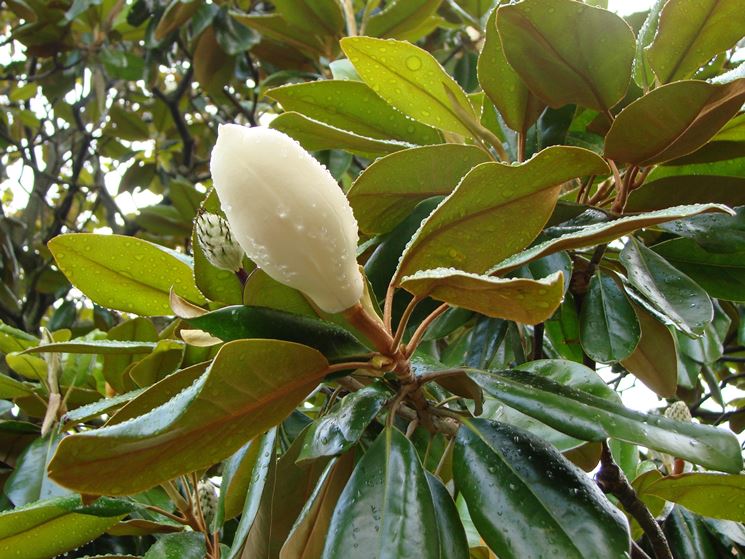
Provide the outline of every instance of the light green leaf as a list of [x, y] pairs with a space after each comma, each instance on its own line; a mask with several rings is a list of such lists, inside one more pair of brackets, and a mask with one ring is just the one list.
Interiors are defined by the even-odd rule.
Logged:
[[[62, 485], [89, 494], [131, 494], [181, 474], [209, 466], [227, 457], [252, 438], [281, 421], [300, 403], [325, 375], [328, 362], [319, 352], [303, 345], [273, 340], [242, 340], [224, 344], [205, 374], [199, 380], [164, 404], [131, 421], [73, 435], [64, 439], [49, 467], [49, 476]], [[122, 470], [121, 463], [125, 456], [129, 468]]]
[[270, 127], [280, 131], [290, 136], [296, 140], [308, 151], [314, 151], [330, 149], [343, 149], [362, 156], [372, 158], [408, 148], [413, 147], [412, 144], [391, 140], [380, 140], [366, 137], [317, 121], [294, 112], [285, 112], [271, 122]]
[[632, 306], [614, 279], [603, 271], [597, 271], [591, 280], [588, 291], [583, 301], [580, 319], [581, 344], [584, 350], [593, 360], [605, 363], [619, 361], [631, 355], [639, 341], [641, 333], [640, 327]]
[[362, 231], [369, 234], [382, 234], [391, 230], [411, 213], [418, 203], [433, 196], [450, 194], [463, 176], [475, 166], [488, 161], [489, 157], [484, 151], [474, 146], [454, 144], [442, 144], [406, 149], [377, 159], [358, 176], [348, 193], [349, 200]]
[[693, 2], [686, 0], [669, 0], [665, 4], [659, 19], [658, 29], [653, 43], [646, 50], [649, 63], [661, 83], [666, 83], [687, 78], [716, 55], [732, 47], [743, 37], [745, 26], [745, 11], [740, 0], [704, 0]]
[[189, 259], [165, 248], [134, 237], [115, 235], [104, 235], [79, 233], [61, 235], [51, 240], [48, 245], [60, 269], [73, 284], [99, 305], [106, 307], [147, 316], [158, 315], [170, 315], [169, 292], [172, 287], [180, 296], [198, 304], [204, 303], [205, 299], [196, 287]]
[[441, 135], [437, 130], [409, 119], [389, 105], [364, 83], [345, 80], [324, 80], [312, 82], [287, 85], [269, 90], [267, 94], [281, 103], [285, 111], [297, 112], [316, 121], [369, 138], [385, 140], [393, 139], [414, 144], [436, 144], [442, 141]]
[[518, 3], [500, 6], [497, 15], [497, 26], [507, 60], [536, 96], [555, 109], [567, 104], [577, 104], [600, 111], [608, 111], [624, 97], [630, 80], [631, 67], [635, 53], [635, 41], [633, 33], [627, 23], [614, 13], [571, 0], [524, 0]]
[[524, 248], [539, 234], [552, 212], [564, 183], [576, 177], [607, 173], [607, 165], [599, 156], [583, 148], [556, 146], [542, 151], [525, 163], [517, 165], [486, 163], [477, 166], [463, 178], [458, 186], [432, 213], [421, 225], [401, 257], [394, 280], [398, 284], [403, 277], [420, 270], [452, 267], [466, 272], [483, 273], [496, 263]]
[[463, 111], [477, 121], [471, 105], [463, 90], [445, 71], [436, 59], [426, 51], [406, 42], [365, 37], [348, 37], [341, 40], [342, 48], [364, 81], [379, 95], [397, 109], [422, 123], [470, 137], [469, 123], [465, 123], [455, 108], [453, 102]]
[[662, 223], [700, 214], [714, 212], [732, 214], [731, 210], [725, 206], [714, 204], [698, 204], [694, 205], [674, 207], [638, 215], [628, 216], [607, 222], [603, 222], [580, 228], [577, 230], [545, 241], [500, 262], [487, 272], [491, 275], [503, 275], [529, 262], [562, 250], [586, 247], [609, 242], [636, 230]]
[[197, 532], [181, 532], [183, 533], [170, 534], [160, 537], [156, 543], [149, 548], [143, 559], [170, 559], [174, 558], [183, 559], [203, 559], [206, 555], [206, 550], [204, 534]]
[[679, 475], [660, 478], [644, 488], [645, 492], [683, 506], [694, 513], [713, 518], [727, 519], [739, 522], [745, 522], [745, 509], [742, 505], [745, 499], [745, 475], [727, 475], [711, 473], [684, 473]]
[[620, 254], [620, 261], [625, 266], [629, 283], [645, 296], [649, 303], [672, 321], [678, 329], [692, 337], [700, 336], [704, 331], [705, 327], [713, 318], [713, 308], [710, 298], [702, 288], [656, 253], [631, 237], [629, 241]]
[[529, 324], [536, 324], [544, 321], [551, 317], [560, 304], [564, 294], [564, 284], [563, 275], [560, 271], [540, 280], [517, 278], [503, 279], [440, 268], [439, 269], [420, 271], [401, 280], [401, 287], [421, 298], [428, 297], [489, 316]]
[[668, 161], [692, 153], [709, 141], [739, 110], [745, 101], [745, 78], [722, 85], [690, 80], [672, 83], [658, 88], [631, 103], [621, 111], [613, 123], [605, 141], [605, 155], [614, 160], [643, 166]]
[[27, 506], [0, 513], [0, 557], [19, 557], [18, 552], [23, 551], [22, 559], [48, 559], [72, 550], [98, 537], [124, 517], [132, 508], [123, 502], [107, 499], [95, 503], [90, 507], [83, 506], [79, 496], [72, 496], [40, 501]]

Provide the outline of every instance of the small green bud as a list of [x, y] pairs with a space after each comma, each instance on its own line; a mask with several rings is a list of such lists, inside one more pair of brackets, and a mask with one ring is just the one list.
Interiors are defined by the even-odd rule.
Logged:
[[196, 222], [196, 230], [198, 243], [209, 262], [214, 266], [222, 270], [236, 271], [241, 268], [244, 251], [235, 240], [232, 234], [227, 220], [215, 214], [205, 212], [198, 215]]

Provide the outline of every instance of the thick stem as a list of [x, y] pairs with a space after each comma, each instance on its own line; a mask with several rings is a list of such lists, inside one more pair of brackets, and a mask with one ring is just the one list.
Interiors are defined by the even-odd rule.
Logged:
[[602, 490], [615, 496], [627, 512], [636, 519], [651, 543], [656, 559], [673, 559], [667, 540], [661, 528], [645, 504], [641, 501], [621, 469], [614, 461], [607, 442], [602, 441], [601, 466], [595, 477], [597, 483]]

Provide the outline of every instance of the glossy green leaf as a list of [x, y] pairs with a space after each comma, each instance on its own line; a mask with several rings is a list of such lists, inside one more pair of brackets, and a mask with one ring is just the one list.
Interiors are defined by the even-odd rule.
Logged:
[[308, 317], [317, 318], [318, 314], [303, 294], [299, 291], [276, 281], [260, 269], [256, 269], [250, 275], [245, 285], [243, 300], [244, 304], [251, 307], [262, 307], [274, 309]]
[[362, 82], [343, 80], [323, 80], [314, 82], [287, 85], [269, 90], [267, 94], [281, 103], [285, 111], [293, 111], [320, 122], [364, 137], [383, 140], [393, 139], [414, 144], [436, 144], [442, 141], [441, 134], [436, 130], [407, 118], [384, 101], [369, 87]]
[[336, 503], [351, 475], [354, 467], [354, 453], [350, 452], [334, 460], [327, 465], [311, 495], [298, 517], [279, 554], [279, 559], [315, 559], [321, 556], [325, 542], [328, 528]]
[[671, 454], [716, 470], [739, 473], [742, 463], [738, 441], [731, 432], [708, 426], [673, 421], [658, 415], [645, 414], [625, 408], [621, 405], [574, 388], [568, 387], [534, 374], [520, 371], [509, 371], [498, 373], [490, 373], [471, 371], [470, 375], [486, 392], [516, 409], [558, 430], [583, 440], [596, 441], [611, 437]]
[[473, 419], [459, 429], [454, 452], [454, 475], [457, 486], [464, 496], [472, 519], [479, 532], [491, 549], [504, 559], [544, 556], [582, 559], [590, 557], [627, 557], [630, 541], [626, 520], [623, 515], [585, 474], [544, 441], [526, 432], [502, 423]]
[[551, 380], [562, 385], [581, 390], [597, 397], [606, 399], [612, 402], [621, 403], [620, 396], [610, 387], [604, 381], [595, 371], [582, 364], [562, 359], [541, 359], [528, 362], [518, 366], [517, 370], [526, 371]]
[[369, 425], [392, 396], [389, 390], [379, 383], [374, 383], [344, 397], [336, 410], [326, 414], [314, 422], [307, 430], [302, 448], [299, 454], [298, 460], [306, 460], [342, 454], [354, 446], [359, 440]]
[[537, 120], [544, 108], [544, 104], [535, 97], [506, 59], [496, 25], [497, 10], [495, 8], [486, 23], [484, 44], [478, 60], [477, 69], [479, 82], [483, 90], [502, 116], [506, 124], [513, 130], [525, 134], [532, 124]]
[[203, 559], [206, 555], [206, 550], [204, 534], [197, 532], [181, 532], [183, 533], [170, 534], [160, 537], [158, 541], [149, 548], [143, 559], [170, 559], [174, 558], [185, 559]]
[[632, 192], [625, 209], [630, 212], [659, 210], [674, 205], [683, 204], [718, 203], [734, 206], [745, 205], [745, 178], [722, 176], [694, 175], [690, 176], [675, 176], [663, 177], [646, 183], [640, 188]]
[[178, 294], [186, 299], [199, 304], [206, 301], [195, 285], [190, 261], [185, 257], [162, 247], [137, 238], [115, 235], [81, 234], [59, 235], [47, 243], [60, 269], [73, 284], [99, 305], [106, 307], [147, 316], [171, 314], [169, 302], [169, 291], [173, 287]]
[[484, 315], [529, 324], [536, 324], [544, 321], [552, 316], [560, 304], [564, 294], [564, 276], [560, 271], [540, 280], [517, 278], [497, 278], [440, 268], [418, 272], [401, 280], [401, 286], [408, 291], [420, 298], [428, 297], [460, 307], [472, 310]]
[[110, 417], [106, 424], [108, 426], [118, 424], [147, 413], [166, 402], [194, 383], [205, 371], [210, 363], [204, 362], [177, 371], [154, 384], [146, 389], [135, 392], [136, 396], [132, 398], [114, 414]]
[[432, 497], [439, 530], [440, 559], [468, 559], [469, 555], [468, 543], [465, 531], [454, 502], [449, 492], [440, 479], [427, 471], [426, 475]]
[[645, 49], [651, 44], [654, 39], [657, 30], [660, 12], [667, 0], [654, 0], [646, 17], [637, 35], [636, 53], [633, 68], [633, 77], [637, 84], [646, 92], [654, 80], [654, 76], [650, 67]]
[[352, 555], [363, 554], [369, 558], [414, 557], [425, 559], [440, 559], [440, 551], [437, 520], [434, 510], [432, 497], [425, 474], [413, 445], [397, 429], [389, 428], [382, 432], [358, 463], [338, 502], [331, 521], [325, 546], [321, 558], [326, 559], [345, 559]]
[[710, 298], [702, 288], [656, 253], [631, 237], [619, 256], [621, 263], [625, 266], [629, 283], [645, 296], [649, 303], [672, 321], [678, 329], [693, 337], [701, 335], [705, 327], [713, 319], [713, 307]]
[[381, 140], [367, 137], [323, 123], [294, 112], [285, 112], [271, 122], [270, 127], [286, 134], [295, 139], [308, 151], [316, 151], [330, 149], [341, 149], [367, 157], [373, 158], [411, 147], [412, 144], [391, 140]]
[[[180, 474], [212, 465], [233, 453], [248, 440], [283, 420], [324, 377], [328, 363], [320, 353], [306, 346], [275, 340], [241, 340], [224, 345], [205, 374], [196, 382], [161, 406], [130, 421], [70, 436], [63, 440], [49, 466], [49, 476], [62, 485], [90, 494], [128, 494], [142, 490]], [[128, 470], [121, 470], [122, 457], [127, 459]]]
[[254, 524], [261, 505], [269, 491], [267, 490], [273, 485], [276, 478], [276, 439], [277, 429], [273, 428], [256, 440], [256, 460], [252, 463], [250, 475], [250, 483], [244, 497], [240, 520], [234, 536], [230, 552], [226, 559], [235, 559], [240, 556], [245, 542]]
[[330, 360], [340, 360], [369, 353], [368, 349], [364, 346], [351, 334], [335, 324], [321, 320], [263, 307], [229, 306], [187, 320], [191, 325], [207, 332], [225, 341], [255, 338], [277, 339], [304, 344], [313, 347], [322, 353]]
[[26, 349], [25, 353], [50, 353], [89, 354], [98, 354], [102, 355], [109, 354], [146, 354], [151, 352], [156, 346], [155, 342], [108, 340], [87, 340], [82, 338], [70, 341], [51, 343]]
[[626, 22], [614, 13], [570, 0], [524, 0], [516, 4], [500, 6], [497, 15], [497, 26], [507, 60], [536, 96], [555, 109], [568, 104], [578, 104], [600, 111], [608, 111], [624, 97], [630, 80], [631, 67], [635, 53], [635, 42], [633, 33]]
[[323, 37], [316, 33], [309, 33], [303, 28], [289, 22], [281, 15], [277, 13], [256, 15], [234, 14], [235, 19], [241, 23], [258, 32], [265, 38], [275, 42], [273, 46], [277, 43], [295, 48], [312, 57], [317, 57], [322, 54], [325, 49]]
[[486, 163], [479, 165], [466, 175], [455, 190], [424, 221], [401, 257], [395, 278], [397, 284], [404, 277], [420, 270], [452, 267], [466, 272], [483, 273], [497, 262], [524, 248], [538, 235], [553, 211], [563, 183], [575, 177], [608, 172], [606, 163], [594, 153], [581, 148], [560, 146], [545, 149], [525, 163], [517, 165]]
[[22, 550], [24, 559], [48, 559], [72, 550], [96, 538], [113, 526], [132, 509], [123, 502], [107, 499], [100, 501], [89, 507], [82, 506], [80, 496], [69, 496], [40, 501], [27, 506], [0, 513], [0, 557], [19, 557], [18, 552]]
[[406, 42], [365, 37], [348, 37], [341, 40], [342, 48], [364, 81], [379, 95], [398, 110], [422, 123], [470, 137], [469, 123], [464, 122], [454, 104], [462, 111], [476, 119], [471, 105], [462, 89], [445, 71], [433, 56], [426, 51]]
[[623, 292], [614, 279], [603, 271], [597, 271], [591, 280], [588, 291], [582, 304], [580, 328], [582, 348], [593, 360], [605, 363], [619, 361], [631, 355], [639, 341], [641, 333], [640, 326], [633, 309]]
[[9, 368], [14, 372], [21, 376], [31, 380], [46, 382], [47, 376], [47, 363], [43, 358], [31, 355], [13, 352], [5, 355], [5, 360]]
[[150, 354], [135, 364], [129, 371], [129, 375], [136, 385], [142, 387], [146, 387], [151, 385], [177, 370], [181, 364], [184, 357], [185, 349], [185, 344], [177, 340], [166, 339], [159, 342]]
[[739, 522], [745, 522], [745, 508], [743, 504], [745, 497], [745, 475], [728, 475], [709, 473], [684, 473], [679, 475], [663, 477], [645, 487], [645, 492], [678, 504], [695, 513], [708, 517], [733, 520]]
[[674, 557], [695, 557], [699, 559], [716, 559], [720, 556], [712, 541], [711, 537], [699, 518], [683, 508], [676, 506], [669, 515], [665, 524], [665, 534]]
[[220, 487], [219, 497], [213, 524], [213, 529], [220, 529], [226, 521], [238, 516], [242, 511], [248, 490], [251, 485], [254, 467], [259, 459], [263, 438], [259, 437], [246, 444], [224, 461], [222, 471], [222, 481]]
[[142, 388], [125, 393], [116, 395], [109, 398], [105, 398], [87, 405], [81, 406], [64, 414], [61, 420], [61, 424], [74, 423], [82, 423], [105, 414], [112, 415], [119, 409], [144, 392]]
[[34, 393], [34, 386], [28, 383], [17, 380], [4, 374], [0, 374], [0, 398], [5, 399], [13, 399], [19, 397], [28, 396]]
[[677, 365], [677, 352], [674, 338], [669, 329], [643, 308], [637, 305], [633, 305], [640, 327], [640, 339], [633, 353], [621, 361], [621, 365], [639, 379], [657, 394], [664, 397], [673, 397], [676, 392], [678, 380]]
[[571, 293], [567, 293], [564, 300], [557, 311], [545, 324], [545, 336], [556, 352], [558, 357], [579, 363], [583, 362], [584, 354], [580, 342], [580, 329], [579, 318], [574, 298]]
[[494, 266], [487, 272], [491, 275], [503, 275], [529, 262], [565, 249], [580, 248], [606, 243], [639, 229], [687, 217], [710, 212], [731, 213], [730, 209], [724, 206], [713, 204], [697, 204], [697, 205], [674, 207], [638, 215], [627, 216], [615, 220], [593, 224], [542, 242], [510, 257]]
[[421, 38], [422, 34], [417, 32], [437, 11], [443, 0], [393, 0], [386, 3], [385, 8], [368, 19], [364, 30], [365, 34], [374, 37], [403, 39], [414, 41]]
[[344, 19], [340, 3], [334, 0], [273, 0], [277, 10], [285, 20], [312, 35], [326, 34], [334, 36], [341, 33], [344, 28]]
[[647, 49], [647, 58], [660, 83], [666, 83], [687, 78], [717, 54], [731, 48], [743, 37], [745, 26], [745, 15], [742, 4], [737, 0], [705, 0], [693, 3], [685, 0], [669, 0], [665, 5], [660, 15], [658, 28], [654, 41]]
[[745, 78], [727, 84], [719, 85], [698, 81], [684, 81], [672, 83], [658, 88], [631, 103], [619, 113], [606, 137], [605, 144], [605, 155], [614, 160], [643, 166], [672, 160], [694, 152], [712, 138], [738, 111], [745, 101]]
[[745, 251], [720, 254], [706, 251], [691, 239], [675, 239], [655, 246], [654, 251], [666, 259], [669, 263], [692, 279], [713, 297], [734, 301], [745, 302]]
[[61, 437], [56, 437], [49, 435], [43, 438], [38, 438], [25, 449], [16, 462], [14, 470], [5, 483], [3, 492], [17, 508], [36, 501], [67, 495], [71, 493], [53, 482], [47, 477], [46, 472], [47, 465], [58, 444]]
[[488, 161], [489, 157], [484, 151], [474, 146], [455, 144], [442, 144], [404, 150], [379, 158], [363, 171], [354, 182], [348, 193], [349, 200], [362, 231], [369, 234], [381, 234], [391, 230], [411, 213], [418, 203], [433, 196], [450, 194], [460, 181], [474, 166]]
[[[143, 317], [138, 317], [120, 323], [110, 329], [107, 333], [107, 338], [111, 340], [149, 342], [154, 343], [158, 341], [158, 332], [151, 320]], [[145, 354], [105, 354], [103, 360], [103, 368], [102, 372], [105, 379], [118, 393], [127, 392], [124, 375], [126, 369], [137, 360], [142, 359]]]
[[303, 507], [311, 496], [316, 485], [325, 468], [327, 460], [320, 460], [298, 463], [297, 460], [303, 441], [302, 433], [293, 442], [284, 454], [277, 460], [275, 476], [267, 480], [267, 485], [253, 525], [248, 535], [241, 557], [245, 559], [256, 557], [278, 557], [281, 549]]

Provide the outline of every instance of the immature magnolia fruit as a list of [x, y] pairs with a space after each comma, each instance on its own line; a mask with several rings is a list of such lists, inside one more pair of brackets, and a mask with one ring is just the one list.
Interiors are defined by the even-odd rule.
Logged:
[[226, 124], [220, 126], [217, 141], [212, 153], [211, 170], [214, 184], [234, 236], [249, 258], [274, 279], [303, 292], [324, 312], [335, 313], [354, 306], [363, 294], [363, 280], [356, 261], [356, 249], [358, 238], [357, 224], [347, 199], [329, 172], [289, 136], [271, 129]]
[[205, 212], [197, 216], [196, 223], [197, 240], [207, 260], [214, 266], [221, 269], [232, 271], [238, 271], [242, 266], [244, 251], [234, 239], [227, 221], [218, 215]]

